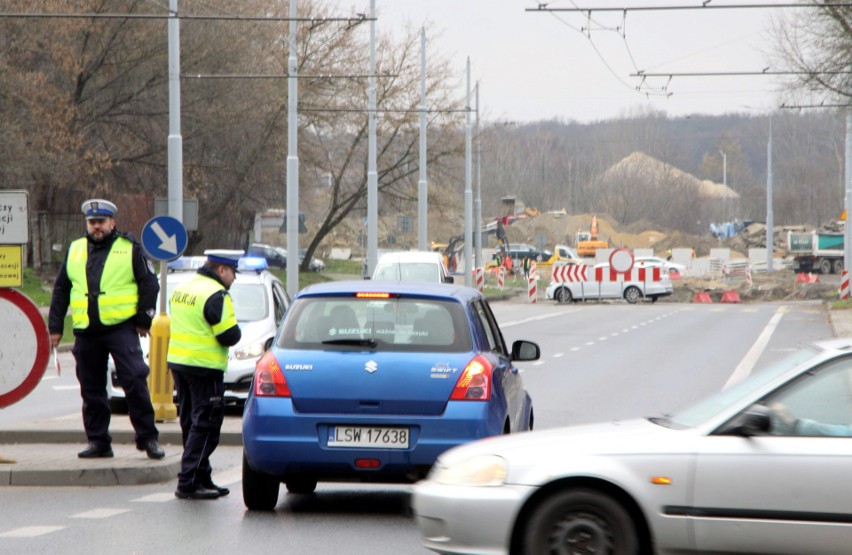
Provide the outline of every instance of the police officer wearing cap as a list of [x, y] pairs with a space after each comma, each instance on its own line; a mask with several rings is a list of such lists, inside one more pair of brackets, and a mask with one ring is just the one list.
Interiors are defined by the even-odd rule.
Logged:
[[182, 499], [214, 499], [228, 494], [229, 490], [213, 483], [209, 458], [219, 443], [225, 409], [224, 400], [224, 376], [228, 363], [228, 348], [238, 343], [241, 337], [231, 298], [227, 291], [235, 280], [239, 261], [244, 251], [224, 250], [207, 250], [207, 260], [191, 280], [175, 289], [170, 298], [170, 337], [167, 360], [174, 377], [178, 399], [178, 409], [184, 448], [175, 496]]
[[118, 211], [114, 203], [102, 199], [91, 199], [81, 204], [87, 223], [87, 235], [72, 242], [55, 281], [48, 320], [51, 343], [56, 348], [64, 332], [64, 320], [70, 304], [75, 343], [72, 351], [76, 360], [76, 374], [81, 387], [83, 421], [88, 443], [87, 448], [77, 454], [81, 458], [113, 457], [109, 427], [111, 415], [106, 391], [109, 355], [113, 357], [118, 380], [125, 393], [130, 421], [134, 429], [137, 449], [145, 452], [150, 459], [161, 459], [166, 455], [158, 443], [158, 433], [147, 383], [149, 369], [142, 356], [140, 337], [146, 337], [150, 329], [159, 288], [159, 282], [152, 265], [143, 255], [140, 244], [131, 234], [121, 233], [116, 228], [115, 216]]

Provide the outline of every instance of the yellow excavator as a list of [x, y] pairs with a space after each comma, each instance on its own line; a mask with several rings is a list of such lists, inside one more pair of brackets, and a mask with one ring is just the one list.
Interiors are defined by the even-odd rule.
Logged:
[[610, 247], [608, 241], [598, 240], [597, 220], [596, 216], [593, 216], [589, 231], [578, 230], [576, 237], [576, 245], [577, 255], [581, 257], [594, 257], [597, 249], [601, 248], [605, 249]]

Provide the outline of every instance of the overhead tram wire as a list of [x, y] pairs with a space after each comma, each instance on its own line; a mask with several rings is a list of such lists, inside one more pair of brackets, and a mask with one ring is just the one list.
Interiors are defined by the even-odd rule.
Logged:
[[775, 9], [798, 8], [852, 7], [852, 2], [842, 2], [827, 4], [777, 3], [751, 4], [711, 4], [709, 0], [699, 5], [692, 4], [685, 5], [644, 6], [624, 7], [582, 7], [576, 6], [572, 8], [548, 8], [546, 3], [541, 3], [535, 8], [526, 8], [525, 12], [555, 12], [574, 13], [611, 12], [648, 11], [706, 10], [731, 9]]
[[357, 25], [361, 23], [374, 20], [361, 13], [356, 17], [324, 18], [298, 18], [259, 16], [198, 15], [188, 14], [139, 14], [135, 13], [129, 14], [105, 13], [28, 13], [18, 12], [14, 13], [0, 12], [0, 18], [15, 19], [126, 19], [149, 20], [166, 20], [174, 18], [190, 21], [194, 20], [201, 21], [233, 21], [256, 22], [287, 22], [292, 21], [319, 24], [331, 22], [344, 22]]
[[[598, 57], [609, 71], [620, 83], [646, 96], [658, 96], [669, 97], [675, 94], [667, 89], [675, 74], [671, 72], [655, 74], [643, 72], [638, 68], [626, 39], [626, 20], [627, 12], [692, 10], [723, 9], [773, 9], [796, 8], [825, 8], [827, 4], [777, 3], [747, 4], [711, 4], [712, 0], [704, 0], [701, 5], [692, 4], [683, 5], [617, 7], [578, 7], [576, 0], [569, 0], [573, 7], [567, 8], [560, 7], [549, 8], [547, 2], [540, 2], [536, 8], [525, 8], [526, 12], [548, 13], [563, 24], [587, 37]], [[641, 77], [640, 85], [633, 87], [621, 79], [606, 61], [591, 39], [592, 22], [599, 25], [601, 30], [611, 30], [593, 19], [592, 12], [620, 12], [624, 15], [622, 27], [615, 29], [624, 42], [629, 57], [637, 73], [630, 77]], [[558, 17], [557, 13], [575, 13], [585, 14], [590, 24], [586, 29], [574, 26]], [[783, 75], [784, 73], [764, 72], [712, 73], [702, 74], [707, 76], [740, 75]], [[647, 84], [646, 77], [669, 77], [667, 84], [654, 89]], [[852, 7], [852, 2], [831, 3], [829, 7]]]

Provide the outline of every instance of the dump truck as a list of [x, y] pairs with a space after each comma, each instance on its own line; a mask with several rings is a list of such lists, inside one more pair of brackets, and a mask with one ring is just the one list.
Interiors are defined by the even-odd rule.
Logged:
[[815, 271], [824, 274], [834, 273], [838, 274], [842, 273], [844, 266], [844, 231], [823, 231], [801, 232], [789, 231], [787, 237], [787, 252], [794, 257], [793, 269], [798, 272], [810, 272]]

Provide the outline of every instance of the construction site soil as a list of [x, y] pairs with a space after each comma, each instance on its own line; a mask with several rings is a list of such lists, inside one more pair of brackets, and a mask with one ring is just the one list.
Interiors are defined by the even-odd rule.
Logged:
[[[758, 302], [808, 300], [834, 300], [838, 298], [839, 276], [810, 276], [808, 282], [788, 268], [768, 273], [752, 273], [750, 283], [743, 280], [737, 282], [689, 277], [673, 281], [675, 291], [671, 297], [662, 298], [659, 302], [693, 302], [699, 293], [707, 293], [713, 302], [721, 302], [725, 292], [732, 291], [737, 295], [728, 295], [726, 299], [737, 298], [743, 303]], [[712, 248], [729, 248], [731, 259], [745, 258], [750, 247], [765, 247], [765, 226], [754, 224], [736, 236], [728, 239], [719, 239], [708, 233], [704, 236], [691, 235], [681, 232], [650, 229], [648, 225], [636, 223], [618, 229], [608, 219], [598, 217], [597, 222], [599, 238], [609, 241], [611, 246], [631, 249], [650, 248], [659, 256], [665, 256], [668, 249], [693, 248], [697, 259], [708, 257]], [[508, 241], [536, 245], [543, 241], [550, 248], [557, 244], [573, 245], [576, 231], [590, 229], [593, 216], [589, 214], [571, 216], [562, 214], [543, 214], [517, 220], [505, 228]], [[783, 258], [786, 254], [783, 249], [785, 230], [777, 229], [773, 240], [774, 256]]]

